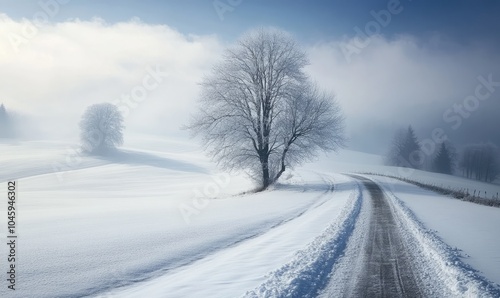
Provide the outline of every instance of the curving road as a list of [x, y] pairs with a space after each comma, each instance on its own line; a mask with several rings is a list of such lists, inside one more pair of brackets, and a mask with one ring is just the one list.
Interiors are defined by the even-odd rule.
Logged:
[[369, 207], [365, 206], [367, 215], [366, 225], [359, 228], [359, 246], [355, 248], [356, 253], [351, 256], [352, 261], [348, 279], [344, 281], [341, 286], [336, 280], [336, 290], [325, 295], [329, 297], [422, 297], [423, 295], [419, 288], [418, 280], [412, 270], [412, 262], [401, 236], [402, 231], [397, 226], [391, 203], [384, 194], [383, 190], [373, 181], [361, 176], [352, 175], [352, 177], [362, 182], [370, 194], [370, 201], [366, 202]]

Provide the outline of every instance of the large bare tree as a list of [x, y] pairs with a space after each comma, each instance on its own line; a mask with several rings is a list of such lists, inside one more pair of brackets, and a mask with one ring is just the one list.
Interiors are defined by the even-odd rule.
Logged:
[[199, 112], [194, 116], [189, 128], [202, 136], [206, 150], [224, 169], [247, 169], [265, 188], [277, 180], [287, 168], [311, 159], [320, 150], [335, 150], [344, 145], [343, 120], [340, 108], [333, 95], [320, 92], [303, 71], [308, 62], [306, 55], [288, 33], [275, 29], [260, 29], [246, 34], [235, 46], [227, 50], [222, 60], [203, 81]]

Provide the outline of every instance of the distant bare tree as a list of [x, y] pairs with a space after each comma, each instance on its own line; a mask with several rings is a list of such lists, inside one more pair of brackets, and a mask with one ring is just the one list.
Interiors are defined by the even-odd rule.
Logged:
[[103, 103], [101, 104], [95, 104], [87, 108], [81, 119], [80, 124], [81, 133], [80, 135], [83, 148], [86, 152], [97, 154], [103, 154], [115, 148], [123, 143], [123, 131], [124, 127], [123, 122], [123, 117], [116, 106], [108, 103]]
[[468, 178], [472, 178], [489, 182], [495, 181], [500, 174], [500, 154], [498, 148], [494, 145], [490, 143], [480, 144], [468, 145], [463, 151], [459, 165], [463, 172], [463, 175]]
[[273, 29], [261, 29], [250, 33], [242, 38], [235, 47], [226, 51], [222, 61], [202, 83], [201, 107], [189, 127], [194, 133], [202, 135], [207, 152], [225, 169], [248, 169], [264, 188], [276, 181], [286, 169], [312, 158], [320, 150], [335, 150], [344, 145], [343, 120], [340, 108], [333, 96], [320, 92], [309, 80], [303, 71], [308, 62], [305, 53], [299, 49], [294, 40], [285, 32]]

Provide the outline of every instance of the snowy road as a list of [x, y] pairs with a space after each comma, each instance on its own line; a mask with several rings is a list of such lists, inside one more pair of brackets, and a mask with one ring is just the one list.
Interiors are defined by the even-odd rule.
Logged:
[[[19, 288], [13, 294], [0, 287], [0, 297], [239, 297], [405, 297], [500, 297], [498, 286], [497, 262], [500, 249], [497, 226], [500, 222], [500, 209], [463, 202], [433, 193], [397, 180], [372, 176], [347, 176], [316, 167], [300, 169], [291, 173], [269, 191], [236, 195], [248, 186], [244, 178], [210, 175], [211, 168], [194, 154], [129, 151], [118, 161], [103, 161], [85, 157], [78, 166], [68, 171], [50, 173], [52, 160], [61, 161], [58, 147], [38, 153], [38, 143], [3, 148], [19, 158], [0, 157], [0, 168], [9, 170], [0, 173], [0, 179], [18, 178], [22, 257], [18, 265]], [[215, 196], [201, 200], [198, 193], [217, 184]], [[188, 223], [181, 210], [187, 206], [191, 211]], [[0, 227], [7, 227], [5, 217], [0, 217]], [[5, 260], [7, 250], [1, 249], [0, 257]], [[0, 211], [5, 214], [5, 204]]]
[[[395, 194], [390, 184], [372, 180], [364, 176], [350, 175], [354, 178], [363, 183], [365, 189], [361, 211], [344, 253], [335, 263], [328, 284], [319, 296], [324, 297], [500, 297], [499, 289], [475, 270], [463, 262], [459, 253], [441, 240], [435, 233], [424, 226], [410, 209]], [[410, 186], [406, 191], [410, 193], [418, 191], [418, 187]]]
[[[356, 183], [349, 178], [341, 175], [329, 176], [310, 173], [314, 183], [283, 185], [269, 194], [275, 196], [290, 196], [298, 190], [302, 198], [313, 196], [314, 200], [312, 204], [290, 218], [268, 228], [265, 232], [243, 240], [223, 249], [213, 250], [211, 254], [204, 256], [195, 262], [166, 272], [163, 276], [101, 294], [96, 297], [238, 297], [247, 289], [251, 289], [263, 282], [265, 283], [257, 288], [255, 296], [260, 297], [263, 291], [267, 297], [275, 297], [280, 293], [273, 290], [282, 286], [286, 290], [290, 290], [294, 287], [281, 281], [290, 274], [288, 281], [293, 280], [293, 276], [298, 277], [307, 284], [313, 285], [321, 270], [325, 276], [331, 271], [327, 261], [330, 253], [338, 242], [338, 235], [360, 201], [357, 196]], [[276, 274], [266, 282], [265, 275], [291, 259], [293, 265]], [[294, 266], [298, 263], [303, 264], [308, 262], [311, 264], [312, 273], [302, 269], [306, 266]], [[276, 279], [279, 284], [273, 284]], [[313, 279], [308, 281], [307, 276]], [[251, 292], [248, 297], [254, 296]]]
[[352, 176], [362, 181], [364, 185], [369, 192], [372, 207], [370, 216], [369, 225], [362, 243], [361, 255], [359, 256], [360, 268], [356, 273], [360, 274], [352, 279], [356, 282], [347, 285], [343, 292], [345, 297], [418, 297], [422, 296], [416, 279], [412, 270], [412, 266], [411, 257], [406, 249], [401, 236], [402, 230], [399, 229], [394, 217], [393, 208], [381, 188], [374, 181], [358, 176]]

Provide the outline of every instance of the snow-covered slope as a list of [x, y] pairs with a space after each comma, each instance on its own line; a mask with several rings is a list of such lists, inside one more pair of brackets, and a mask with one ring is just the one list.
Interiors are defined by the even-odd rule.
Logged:
[[500, 208], [490, 207], [462, 201], [436, 194], [426, 190], [418, 188], [410, 184], [394, 179], [376, 176], [372, 178], [380, 183], [409, 209], [413, 212], [420, 222], [428, 229], [432, 231], [451, 247], [458, 250], [450, 253], [456, 253], [458, 258], [473, 268], [480, 271], [480, 275], [484, 275], [492, 281], [500, 285], [500, 229]]
[[[358, 182], [337, 172], [371, 172], [392, 169], [381, 166], [378, 156], [348, 151], [335, 155], [321, 157], [318, 161], [285, 174], [280, 184], [271, 190], [255, 194], [250, 192], [254, 187], [244, 174], [227, 174], [219, 172], [194, 144], [176, 139], [166, 140], [153, 137], [138, 137], [129, 141], [119, 154], [105, 158], [94, 158], [82, 155], [72, 144], [40, 141], [0, 145], [0, 198], [6, 198], [6, 180], [18, 179], [19, 234], [18, 289], [14, 294], [0, 287], [0, 297], [65, 297], [69, 296], [164, 297], [235, 297], [242, 295], [264, 297], [278, 293], [296, 293], [309, 287], [313, 293], [329, 278], [328, 273], [343, 253], [355, 224], [359, 222], [362, 198]], [[478, 275], [499, 283], [500, 255], [497, 208], [480, 206], [420, 191], [414, 186], [406, 187], [404, 183], [380, 181], [414, 212], [425, 229], [436, 230], [436, 236], [452, 247], [462, 249], [465, 263], [478, 270]], [[462, 187], [478, 185], [468, 180], [448, 176], [443, 178]], [[2, 238], [6, 237], [6, 216], [1, 216], [0, 231]], [[423, 179], [437, 180], [438, 174], [416, 172]], [[0, 258], [6, 259], [7, 249], [0, 249]], [[0, 204], [0, 213], [5, 214], [6, 204]], [[486, 184], [489, 193], [498, 186]]]
[[[302, 203], [300, 208], [286, 217], [270, 221], [264, 226], [265, 230], [218, 251], [212, 249], [209, 255], [200, 260], [167, 272], [163, 276], [107, 293], [104, 296], [121, 297], [237, 297], [265, 281], [267, 274], [294, 258], [297, 251], [305, 248], [304, 257], [309, 255], [308, 246], [316, 237], [324, 241], [331, 232], [325, 229], [331, 224], [335, 226], [342, 224], [345, 216], [349, 216], [359, 200], [356, 193], [356, 183], [344, 176], [329, 176], [328, 184], [322, 184], [321, 177], [309, 177], [303, 183], [283, 186], [271, 192], [266, 192], [247, 197], [255, 204], [260, 205], [257, 209], [273, 209], [273, 205], [277, 203], [276, 207], [287, 208], [295, 199]], [[266, 212], [247, 212], [248, 207], [237, 201], [238, 207], [233, 210], [241, 215], [241, 220], [248, 220], [247, 215], [259, 218]], [[317, 261], [317, 257], [311, 254], [310, 261]], [[217, 212], [218, 216], [227, 217], [223, 214]], [[304, 277], [302, 273], [296, 277]], [[286, 214], [283, 209], [279, 212]], [[317, 248], [316, 244], [311, 246]]]
[[430, 185], [446, 188], [452, 190], [462, 190], [467, 191], [471, 194], [477, 193], [482, 197], [489, 198], [500, 199], [500, 184], [496, 183], [488, 183], [458, 176], [454, 176], [420, 170], [388, 166], [384, 165], [382, 156], [347, 150], [342, 150], [337, 154], [330, 154], [327, 156], [323, 156], [307, 167], [329, 172], [332, 171], [339, 172], [362, 173], [372, 173], [404, 178]]
[[[153, 277], [174, 278], [182, 277], [177, 284], [168, 283], [182, 293], [197, 290], [190, 287], [193, 283], [204, 284], [205, 292], [218, 293], [212, 289], [226, 279], [236, 282], [234, 275], [239, 273], [241, 283], [250, 289], [258, 283], [268, 271], [279, 266], [295, 251], [305, 246], [325, 229], [349, 200], [353, 183], [342, 176], [324, 176], [305, 171], [290, 178], [288, 183], [272, 191], [249, 195], [237, 195], [253, 186], [240, 176], [217, 173], [212, 166], [199, 152], [175, 147], [173, 151], [160, 153], [158, 146], [149, 151], [128, 149], [111, 158], [101, 159], [79, 156], [77, 162], [68, 165], [64, 158], [68, 156], [66, 144], [30, 142], [2, 147], [2, 178], [4, 182], [10, 177], [18, 178], [19, 244], [21, 255], [18, 263], [19, 297], [56, 297], [100, 294], [119, 287], [134, 285], [139, 281], [158, 283]], [[64, 163], [66, 171], [53, 173], [52, 163]], [[6, 217], [1, 217], [1, 234], [6, 236]], [[241, 275], [241, 261], [248, 265], [249, 275]], [[230, 292], [243, 291], [241, 287], [224, 287]], [[214, 264], [226, 264], [224, 270], [218, 270]], [[0, 250], [2, 260], [6, 257], [7, 250]], [[2, 296], [9, 294], [3, 286], [0, 291]], [[7, 197], [3, 186], [0, 196]], [[206, 274], [196, 276], [197, 269]], [[331, 191], [338, 185], [335, 196]], [[206, 264], [199, 264], [198, 260], [203, 260]], [[196, 271], [189, 270], [193, 265]]]

